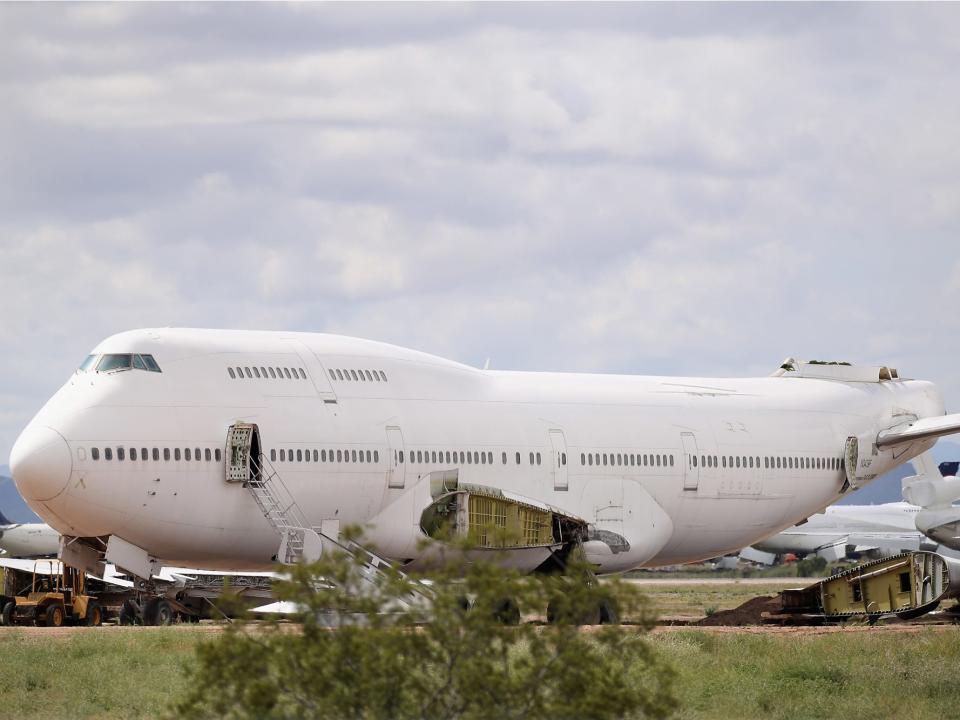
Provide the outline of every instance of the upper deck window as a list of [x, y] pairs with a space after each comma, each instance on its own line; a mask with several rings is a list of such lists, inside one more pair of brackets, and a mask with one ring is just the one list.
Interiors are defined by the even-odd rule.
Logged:
[[[162, 372], [151, 354], [106, 354], [101, 356], [96, 366], [97, 372], [107, 372], [128, 370], [132, 368], [153, 372]], [[88, 370], [96, 356], [90, 355], [80, 368]]]

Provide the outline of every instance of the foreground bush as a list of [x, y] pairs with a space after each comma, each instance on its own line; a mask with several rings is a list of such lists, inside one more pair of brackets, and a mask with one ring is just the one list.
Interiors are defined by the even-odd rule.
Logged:
[[[617, 582], [599, 584], [588, 581], [581, 567], [563, 576], [523, 576], [486, 562], [440, 561], [440, 569], [431, 573], [428, 588], [391, 570], [375, 584], [366, 579], [360, 562], [345, 554], [330, 553], [314, 565], [292, 567], [290, 580], [279, 585], [278, 596], [300, 606], [299, 625], [271, 622], [249, 626], [239, 623], [198, 649], [198, 662], [189, 679], [190, 692], [175, 709], [181, 717], [417, 719], [475, 718], [530, 719], [664, 717], [673, 710], [672, 671], [657, 657], [643, 636], [651, 621], [641, 597], [630, 587]], [[579, 622], [594, 622], [602, 606], [607, 613], [614, 604], [622, 617], [630, 617], [636, 625], [580, 629]], [[518, 610], [543, 614], [549, 602], [555, 624], [518, 623]]]

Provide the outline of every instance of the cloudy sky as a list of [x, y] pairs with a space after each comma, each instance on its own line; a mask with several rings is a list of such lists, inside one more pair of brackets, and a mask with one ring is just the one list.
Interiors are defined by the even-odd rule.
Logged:
[[347, 5], [164, 5], [0, 5], [0, 338], [0, 461], [6, 458], [18, 431], [99, 339], [126, 328], [170, 325], [330, 331], [380, 339], [495, 368], [715, 375], [768, 374], [787, 355], [889, 364], [940, 383], [954, 412], [960, 402], [960, 5]]

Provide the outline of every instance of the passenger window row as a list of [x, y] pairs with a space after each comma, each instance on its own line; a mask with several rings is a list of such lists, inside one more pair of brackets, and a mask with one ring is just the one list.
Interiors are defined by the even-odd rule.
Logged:
[[[843, 463], [842, 458], [782, 456], [764, 456], [762, 463], [764, 469], [792, 469], [837, 471], [843, 469]], [[757, 456], [735, 456], [697, 455], [688, 455], [688, 463], [690, 467], [745, 469], [761, 469], [761, 458]]]
[[234, 379], [307, 379], [306, 372], [301, 368], [287, 367], [247, 366], [227, 367], [229, 376]]
[[620, 466], [643, 467], [674, 467], [674, 456], [670, 454], [611, 453], [588, 452], [581, 454], [581, 466]]
[[[102, 449], [102, 458], [106, 461], [124, 461], [128, 459], [132, 461], [161, 461], [180, 460], [200, 462], [220, 462], [222, 458], [222, 452], [220, 448], [162, 448], [130, 447], [126, 448], [122, 446], [111, 447], [107, 446]], [[101, 449], [97, 447], [90, 447], [90, 453], [92, 460], [97, 461], [101, 460]]]
[[270, 449], [270, 458], [271, 462], [288, 462], [320, 462], [325, 463], [329, 462], [346, 463], [379, 463], [379, 451], [375, 450], [309, 449], [274, 449]]
[[343, 369], [329, 369], [328, 371], [332, 380], [337, 381], [354, 381], [377, 382], [387, 382], [387, 375], [381, 370]]

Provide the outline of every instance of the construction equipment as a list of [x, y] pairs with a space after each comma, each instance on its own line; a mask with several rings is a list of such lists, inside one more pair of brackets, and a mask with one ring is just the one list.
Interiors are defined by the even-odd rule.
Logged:
[[[0, 596], [0, 619], [3, 625], [28, 624], [45, 625], [49, 627], [58, 627], [68, 624], [81, 624], [98, 627], [103, 621], [103, 610], [96, 598], [86, 593], [86, 576], [84, 572], [51, 560], [40, 560], [35, 562], [28, 593], [11, 596]], [[48, 563], [50, 572], [44, 573], [40, 567], [44, 563]]]

